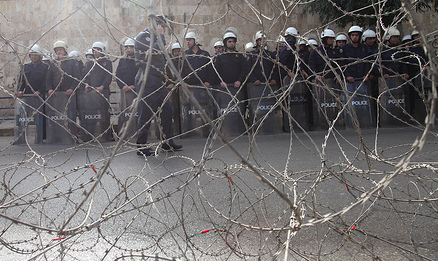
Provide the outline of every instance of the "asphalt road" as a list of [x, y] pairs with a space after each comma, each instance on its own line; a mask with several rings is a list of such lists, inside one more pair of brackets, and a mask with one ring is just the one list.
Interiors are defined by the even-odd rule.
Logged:
[[[429, 133], [423, 148], [412, 157], [405, 169], [392, 176], [399, 168], [397, 164], [409, 154], [416, 139], [421, 136], [422, 131], [414, 128], [390, 128], [375, 130], [362, 130], [362, 137], [350, 129], [328, 134], [324, 131], [304, 133], [255, 136], [246, 135], [229, 141], [231, 145], [251, 167], [246, 166], [229, 147], [214, 139], [177, 139], [185, 148], [178, 152], [161, 152], [156, 156], [146, 158], [136, 155], [134, 146], [125, 145], [109, 162], [107, 170], [97, 182], [97, 178], [115, 147], [115, 142], [100, 145], [71, 147], [50, 145], [10, 146], [11, 137], [0, 137], [1, 153], [0, 227], [1, 231], [0, 259], [5, 260], [23, 260], [34, 257], [38, 260], [139, 260], [147, 255], [194, 260], [259, 260], [285, 259], [285, 248], [290, 260], [436, 260], [438, 256], [437, 234], [438, 230], [436, 195], [437, 135], [433, 132]], [[384, 179], [388, 179], [388, 185], [371, 193], [367, 200], [362, 199]]]

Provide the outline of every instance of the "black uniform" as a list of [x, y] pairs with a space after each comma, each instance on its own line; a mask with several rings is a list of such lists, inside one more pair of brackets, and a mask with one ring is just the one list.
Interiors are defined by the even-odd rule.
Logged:
[[[340, 55], [339, 50], [329, 47], [319, 46], [315, 51], [315, 49], [310, 52], [309, 59], [309, 66], [312, 72], [313, 73], [318, 74], [326, 78], [335, 78], [335, 75], [330, 67], [324, 59], [330, 61], [332, 67], [339, 73], [338, 68], [335, 62], [339, 61]], [[321, 57], [320, 53], [323, 55]]]
[[353, 77], [357, 80], [361, 79], [368, 74], [370, 67], [371, 69], [370, 63], [365, 60], [369, 55], [369, 48], [365, 44], [359, 43], [358, 47], [354, 47], [352, 43], [349, 43], [342, 46], [340, 50], [340, 54], [342, 59], [342, 64], [346, 65], [345, 66], [344, 73], [345, 78], [349, 77]]
[[[309, 77], [310, 75], [311, 77], [312, 73], [309, 66], [309, 61], [310, 53], [307, 48], [304, 48], [304, 51], [300, 51], [298, 52], [299, 58], [300, 59], [299, 62], [300, 70], [306, 72]], [[303, 78], [305, 78], [304, 75], [303, 76], [302, 74]]]
[[73, 59], [66, 59], [61, 61], [57, 59], [53, 62], [50, 65], [47, 76], [47, 81], [46, 86], [47, 92], [48, 90], [61, 91], [65, 91], [69, 89], [74, 90], [76, 89], [79, 83], [80, 74], [80, 70], [77, 61]]
[[257, 49], [247, 54], [247, 65], [246, 65], [248, 77], [248, 82], [253, 83], [258, 80], [263, 83], [268, 83], [272, 80], [275, 80], [278, 84], [279, 80], [279, 75], [277, 71], [277, 68], [274, 63], [276, 59], [274, 53], [263, 49], [261, 50]]
[[[295, 37], [291, 35], [287, 35], [285, 39], [286, 39], [287, 44], [281, 48], [279, 56], [279, 60], [282, 65], [286, 66], [286, 68], [292, 72], [294, 72], [295, 68], [295, 59], [296, 43], [296, 39]], [[280, 68], [280, 76], [282, 80], [287, 74], [287, 72], [284, 68]]]
[[381, 55], [382, 61], [382, 66], [383, 74], [387, 74], [391, 76], [393, 75], [402, 74], [406, 74], [408, 73], [407, 66], [405, 62], [403, 62], [403, 54], [400, 50], [395, 47], [385, 45], [383, 48]]
[[[164, 83], [165, 68], [166, 62], [164, 54], [164, 50], [160, 49], [157, 36], [153, 35], [147, 28], [139, 33], [135, 39], [135, 51], [136, 65], [139, 68], [135, 78], [135, 87], [138, 94], [143, 84], [145, 84], [145, 88], [142, 96], [142, 100], [139, 104], [138, 110], [139, 114], [138, 127], [139, 129], [137, 141], [137, 145], [142, 145], [147, 143], [148, 133], [150, 126], [150, 121], [154, 111], [155, 113], [161, 105], [160, 117], [165, 139], [169, 139], [171, 135], [172, 111], [172, 107], [169, 101], [163, 102], [168, 93], [168, 91]], [[147, 59], [152, 59], [149, 73], [145, 83], [144, 81]], [[151, 38], [154, 37], [154, 42], [152, 54], [151, 56], [146, 57], [146, 54], [151, 46]], [[166, 44], [164, 35], [160, 35], [164, 45]], [[173, 146], [173, 142], [169, 141], [169, 145]]]
[[189, 76], [184, 81], [190, 85], [201, 85], [205, 82], [211, 83], [212, 75], [212, 69], [211, 65], [205, 65], [210, 62], [210, 55], [207, 51], [201, 50], [199, 47], [198, 50], [195, 54], [191, 49], [185, 50], [185, 57], [186, 59], [184, 63], [184, 73], [183, 77]]
[[137, 73], [138, 69], [135, 63], [135, 59], [133, 58], [125, 57], [120, 59], [116, 70], [116, 80], [118, 85], [122, 90], [123, 86], [130, 86], [135, 84], [135, 77]]
[[35, 64], [31, 63], [25, 64], [22, 72], [19, 79], [18, 84], [18, 91], [23, 91], [24, 94], [32, 94], [38, 90], [43, 98], [46, 87], [46, 77], [49, 66], [44, 63], [40, 62]]
[[218, 80], [222, 79], [222, 81], [228, 84], [232, 84], [237, 81], [241, 81], [242, 85], [245, 80], [246, 76], [246, 59], [242, 54], [235, 51], [229, 52], [228, 51], [220, 54], [214, 59], [214, 65], [220, 77]]
[[87, 84], [92, 87], [96, 88], [104, 85], [103, 95], [107, 98], [109, 98], [109, 92], [110, 94], [109, 86], [112, 80], [112, 73], [113, 69], [112, 67], [112, 63], [107, 57], [101, 57], [96, 60], [90, 60], [86, 63], [84, 71], [84, 77], [83, 82]]

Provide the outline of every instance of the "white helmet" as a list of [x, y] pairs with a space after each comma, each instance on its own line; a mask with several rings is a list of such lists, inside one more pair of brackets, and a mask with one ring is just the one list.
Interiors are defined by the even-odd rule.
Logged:
[[251, 52], [255, 50], [255, 46], [254, 43], [250, 42], [246, 44], [245, 47], [245, 51], [247, 52]]
[[223, 41], [225, 42], [228, 38], [235, 38], [237, 43], [237, 36], [232, 32], [226, 32], [223, 37]]
[[306, 45], [306, 41], [302, 39], [303, 40], [300, 40], [298, 45]]
[[254, 36], [254, 41], [255, 43], [258, 39], [265, 38], [266, 38], [266, 35], [261, 31], [257, 31]]
[[362, 40], [365, 42], [366, 39], [369, 38], [374, 38], [376, 37], [376, 33], [373, 30], [369, 29], [367, 30], [364, 32], [363, 31]]
[[308, 45], [312, 45], [316, 47], [318, 46], [318, 42], [314, 39], [310, 39], [307, 44]]
[[291, 27], [287, 28], [285, 32], [285, 36], [290, 35], [294, 36], [298, 36], [299, 34], [298, 30], [294, 27]]
[[338, 41], [346, 41], [348, 40], [346, 35], [344, 34], [346, 33], [340, 33], [336, 36], [335, 40]]
[[195, 40], [195, 44], [198, 45], [199, 43], [199, 39], [197, 33], [193, 31], [189, 31], [185, 36], [185, 39], [193, 39]]
[[385, 40], [387, 40], [387, 41], [393, 36], [400, 36], [400, 34], [399, 30], [394, 27], [392, 27], [387, 30]]
[[34, 45], [30, 47], [29, 55], [30, 54], [38, 54], [42, 56], [43, 54], [42, 50], [40, 46], [36, 44], [34, 44]]
[[105, 45], [101, 42], [95, 42], [94, 44], [93, 42], [92, 49], [96, 48], [100, 48], [102, 52], [105, 52]]
[[177, 42], [177, 43], [172, 44], [171, 48], [172, 52], [174, 49], [181, 49], [181, 45]]
[[125, 48], [127, 46], [134, 46], [135, 44], [135, 40], [131, 38], [130, 38], [126, 39], [126, 40], [124, 44]]
[[277, 43], [286, 43], [286, 41], [284, 37], [285, 36], [280, 35], [277, 40]]
[[361, 34], [363, 33], [363, 29], [359, 26], [351, 26], [348, 32], [348, 34], [351, 34], [353, 32], [359, 32]]
[[334, 38], [336, 37], [335, 32], [332, 30], [330, 29], [326, 29], [322, 32], [321, 37], [322, 39], [325, 38], [329, 37]]
[[402, 38], [402, 42], [408, 41], [412, 40], [412, 39], [411, 35], [406, 35]]
[[93, 49], [88, 49], [86, 53], [84, 54], [87, 55], [94, 55], [93, 51], [91, 50]]
[[71, 57], [78, 61], [82, 60], [81, 59], [80, 53], [77, 51], [72, 51], [69, 53], [69, 57]]
[[414, 29], [411, 34], [411, 36], [418, 35], [421, 33], [419, 31]]
[[221, 46], [223, 47], [224, 46], [222, 41], [218, 40], [220, 41], [216, 41], [214, 45], [214, 47]]
[[53, 46], [53, 49], [61, 47], [64, 48], [64, 49], [67, 53], [67, 44], [63, 41], [59, 41], [61, 40], [57, 41], [56, 41]]

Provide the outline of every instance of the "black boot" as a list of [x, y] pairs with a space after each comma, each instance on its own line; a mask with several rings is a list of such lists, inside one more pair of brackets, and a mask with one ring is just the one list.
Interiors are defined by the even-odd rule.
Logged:
[[167, 144], [167, 142], [163, 144], [162, 145], [162, 149], [166, 151], [178, 151], [182, 150], [183, 145], [179, 145], [175, 144], [173, 140], [170, 140]]
[[146, 146], [137, 145], [137, 155], [146, 156], [151, 156], [154, 152], [149, 148], [144, 147]]

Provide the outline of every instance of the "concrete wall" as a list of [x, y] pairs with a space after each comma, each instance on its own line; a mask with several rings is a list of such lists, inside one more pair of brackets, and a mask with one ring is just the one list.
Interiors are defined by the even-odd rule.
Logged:
[[[0, 0], [0, 30], [1, 34], [0, 61], [0, 83], [3, 88], [13, 90], [16, 77], [19, 71], [19, 64], [29, 62], [26, 54], [28, 46], [36, 42], [42, 47], [50, 51], [55, 40], [64, 40], [70, 46], [68, 51], [77, 50], [83, 53], [96, 41], [101, 41], [106, 44], [112, 60], [116, 60], [121, 54], [122, 49], [120, 43], [124, 37], [134, 37], [147, 26], [147, 13], [145, 9], [148, 0], [40, 0], [36, 1], [22, 0]], [[158, 13], [164, 13], [175, 22], [172, 24], [173, 32], [167, 36], [168, 43], [175, 42], [179, 37], [181, 41], [184, 30], [188, 25], [199, 32], [202, 48], [212, 52], [212, 44], [222, 36], [226, 27], [233, 26], [238, 29], [238, 47], [241, 51], [246, 42], [251, 41], [255, 31], [264, 29], [270, 40], [275, 40], [282, 31], [289, 26], [296, 26], [301, 33], [320, 33], [321, 25], [317, 19], [311, 16], [301, 17], [302, 5], [294, 5], [288, 8], [288, 17], [282, 12], [281, 3], [286, 1], [245, 0], [225, 1], [210, 0], [198, 1], [176, 0], [157, 0], [154, 5]], [[424, 26], [433, 33], [438, 27], [434, 21], [438, 20], [435, 13], [423, 15]], [[261, 14], [254, 10], [263, 10]], [[332, 26], [337, 31], [342, 29]], [[432, 40], [436, 35], [430, 35]]]

